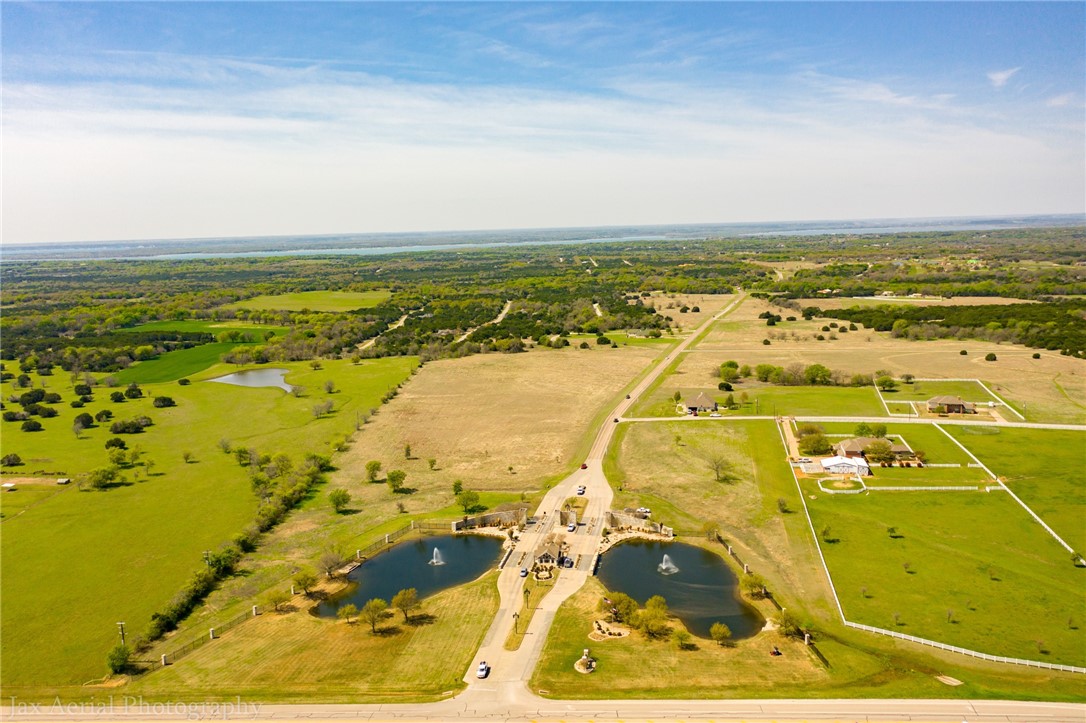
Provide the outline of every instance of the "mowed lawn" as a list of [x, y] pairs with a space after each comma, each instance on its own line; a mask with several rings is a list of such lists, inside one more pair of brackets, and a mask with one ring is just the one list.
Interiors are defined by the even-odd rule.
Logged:
[[211, 320], [164, 320], [151, 322], [118, 330], [124, 332], [142, 332], [167, 331], [208, 333], [216, 335], [229, 332], [238, 332], [244, 334], [250, 334], [262, 338], [269, 332], [279, 336], [285, 334], [290, 327], [260, 324], [252, 324], [234, 320], [215, 321]]
[[723, 415], [775, 415], [808, 416], [885, 416], [886, 412], [873, 387], [785, 386], [773, 386], [747, 382], [734, 385], [734, 391], [730, 393], [737, 407], [728, 411], [723, 405], [729, 394], [710, 386], [686, 386], [690, 383], [680, 374], [673, 374], [665, 379], [644, 399], [634, 407], [635, 416], [682, 416], [677, 413], [673, 395], [677, 390], [685, 400], [704, 393], [721, 405], [719, 413]]
[[299, 311], [303, 310], [339, 312], [375, 307], [391, 298], [391, 292], [385, 290], [360, 292], [330, 291], [312, 291], [273, 295], [256, 296], [224, 307], [229, 309], [276, 310]]
[[242, 345], [238, 343], [210, 343], [194, 347], [172, 351], [150, 360], [139, 362], [114, 374], [119, 382], [126, 385], [133, 382], [141, 384], [149, 383], [172, 382], [198, 373], [218, 363], [223, 354]]
[[1074, 567], [1067, 553], [1005, 492], [921, 492], [826, 496], [807, 483], [808, 506], [845, 615], [850, 620], [991, 654], [1082, 666], [1086, 663], [1086, 602], [1082, 595], [1085, 569]]
[[471, 583], [446, 590], [422, 601], [421, 607], [413, 612], [416, 623], [406, 625], [400, 611], [390, 612], [374, 636], [367, 622], [349, 623], [312, 616], [304, 609], [282, 614], [268, 612], [233, 629], [174, 664], [143, 677], [124, 690], [126, 695], [140, 695], [153, 699], [232, 699], [235, 695], [251, 701], [367, 702], [435, 699], [464, 688], [462, 679], [498, 608], [497, 574], [492, 572]]
[[[300, 398], [272, 388], [256, 389], [196, 381], [188, 386], [169, 384], [143, 386], [145, 398], [115, 404], [108, 401], [108, 389], [96, 388], [95, 400], [82, 409], [73, 409], [65, 403], [74, 396], [62, 376], [48, 377], [49, 386], [63, 395], [58, 417], [43, 420], [44, 432], [20, 432], [18, 423], [3, 423], [3, 453], [18, 453], [26, 463], [18, 473], [31, 474], [38, 470], [73, 477], [109, 463], [103, 442], [113, 436], [105, 424], [84, 431], [78, 439], [72, 431], [72, 419], [77, 412], [110, 409], [118, 420], [145, 414], [155, 423], [143, 433], [123, 436], [130, 448], [139, 447], [154, 464], [150, 475], [143, 464], [123, 472], [129, 483], [104, 491], [66, 490], [2, 522], [2, 648], [4, 685], [78, 684], [105, 674], [105, 654], [117, 639], [116, 621], [125, 620], [132, 638], [146, 629], [151, 613], [164, 605], [202, 563], [202, 550], [216, 549], [252, 520], [257, 504], [244, 470], [217, 446], [221, 438], [269, 453], [287, 453], [298, 463], [306, 452], [329, 453], [328, 440], [354, 430], [355, 411], [377, 407], [386, 390], [407, 377], [418, 361], [412, 357], [362, 362], [326, 362], [320, 371], [301, 363], [286, 364], [288, 381], [306, 388]], [[333, 401], [337, 410], [317, 420], [311, 406], [326, 399]], [[154, 409], [150, 398], [162, 394], [174, 397], [177, 407]], [[322, 382], [331, 379], [341, 391], [325, 395]], [[229, 370], [223, 366], [206, 371], [207, 378]], [[184, 464], [181, 452], [192, 451], [193, 462]]]
[[948, 425], [946, 429], [1010, 487], [1023, 501], [1077, 551], [1086, 553], [1086, 457], [1086, 432], [1036, 429], [953, 426]]
[[915, 381], [910, 384], [899, 384], [894, 390], [881, 393], [887, 402], [918, 402], [925, 401], [933, 397], [946, 395], [960, 397], [965, 401], [986, 403], [990, 401], [997, 401], [981, 385], [974, 381], [938, 381]]

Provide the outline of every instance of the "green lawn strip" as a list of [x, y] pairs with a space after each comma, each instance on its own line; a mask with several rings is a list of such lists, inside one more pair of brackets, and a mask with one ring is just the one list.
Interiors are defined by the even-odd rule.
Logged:
[[[811, 387], [803, 386], [789, 387], [756, 385], [735, 387], [734, 397], [739, 402], [741, 393], [745, 392], [748, 396], [748, 401], [732, 414], [788, 415], [793, 416], [885, 416], [885, 411], [874, 389], [870, 387]], [[715, 392], [713, 396], [719, 401], [723, 401], [727, 393]]]
[[406, 625], [400, 611], [390, 611], [374, 636], [368, 624], [316, 618], [301, 610], [287, 614], [267, 613], [251, 623], [239, 626], [172, 665], [143, 677], [124, 689], [127, 694], [141, 695], [150, 700], [227, 699], [237, 695], [248, 701], [277, 702], [418, 702], [442, 698], [463, 688], [462, 679], [498, 608], [497, 573], [492, 571], [473, 582], [428, 597], [413, 614], [414, 623]]
[[[677, 341], [676, 337], [665, 335], [654, 337], [634, 336], [625, 331], [613, 330], [601, 333], [608, 339], [620, 346], [650, 346], [669, 345]], [[571, 334], [567, 337], [571, 345], [577, 346], [584, 340], [595, 347], [597, 334]]]
[[1083, 570], [1075, 568], [1061, 547], [1005, 493], [916, 493], [833, 496], [821, 494], [808, 484], [805, 488], [817, 498], [807, 502], [815, 527], [825, 539], [821, 545], [847, 619], [986, 653], [1081, 666], [1086, 662], [1086, 603], [1081, 596]]
[[1086, 488], [1082, 483], [1086, 432], [1017, 428], [975, 427], [946, 425], [945, 429], [964, 445], [1070, 545], [1079, 552], [1086, 550]]
[[154, 359], [138, 362], [112, 375], [120, 383], [125, 385], [135, 382], [140, 384], [170, 382], [199, 373], [210, 367], [219, 363], [222, 355], [242, 345], [238, 343], [212, 343], [168, 352]]
[[553, 578], [544, 580], [536, 580], [534, 573], [525, 579], [524, 590], [528, 592], [527, 605], [522, 598], [519, 606], [517, 623], [514, 628], [509, 634], [504, 644], [505, 650], [517, 650], [522, 643], [536, 611], [544, 598], [553, 588], [561, 572], [560, 568], [555, 567], [553, 571]]
[[[71, 485], [65, 486], [55, 484], [57, 478], [50, 478], [48, 484], [17, 484], [16, 489], [0, 492], [0, 513], [4, 520], [8, 520], [45, 501], [55, 495], [67, 492], [73, 489]], [[0, 478], [0, 482], [12, 481], [10, 479]]]
[[964, 401], [979, 402], [997, 401], [981, 385], [974, 381], [915, 381], [910, 384], [899, 384], [894, 390], [881, 392], [887, 402], [923, 402], [936, 396], [950, 396], [961, 397]]
[[871, 468], [872, 475], [864, 478], [864, 484], [871, 488], [903, 486], [917, 487], [952, 486], [971, 486], [984, 487], [995, 483], [982, 469], [963, 467], [951, 468], [925, 467], [921, 468], [881, 467], [876, 465]]
[[[151, 613], [168, 601], [201, 564], [202, 551], [216, 548], [250, 523], [258, 502], [250, 490], [247, 472], [217, 447], [220, 439], [270, 452], [285, 452], [298, 461], [306, 451], [328, 452], [327, 440], [354, 430], [354, 410], [378, 406], [388, 386], [406, 378], [417, 360], [399, 358], [362, 363], [330, 362], [317, 372], [300, 363], [286, 364], [314, 395], [295, 398], [277, 389], [251, 389], [219, 384], [145, 385], [143, 399], [112, 404], [100, 386], [86, 410], [112, 409], [117, 420], [147, 414], [155, 424], [140, 435], [124, 435], [129, 447], [140, 446], [155, 465], [149, 477], [143, 464], [122, 472], [133, 484], [99, 492], [73, 490], [50, 498], [3, 523], [2, 642], [4, 684], [81, 683], [104, 674], [104, 655], [116, 638], [116, 620], [125, 620], [133, 638], [145, 629]], [[112, 436], [106, 423], [83, 431], [78, 439], [71, 430], [73, 416], [80, 411], [58, 403], [58, 417], [43, 420], [44, 432], [18, 432], [17, 423], [4, 423], [4, 449], [21, 454], [28, 470], [43, 469], [72, 477], [108, 463], [104, 442]], [[326, 396], [334, 401], [338, 410], [317, 420], [310, 411], [313, 402]], [[166, 393], [177, 401], [177, 407], [156, 409], [150, 398]], [[334, 378], [341, 391], [331, 395], [316, 392], [324, 378]], [[55, 376], [49, 381], [67, 400], [72, 394]], [[195, 462], [184, 464], [181, 451], [192, 451]]]
[[340, 312], [375, 307], [391, 298], [391, 292], [385, 291], [347, 292], [341, 291], [310, 291], [273, 295], [257, 296], [225, 306], [226, 309], [279, 310], [299, 311], [303, 310]]
[[287, 326], [252, 324], [236, 320], [213, 321], [205, 320], [164, 320], [151, 322], [117, 330], [121, 332], [145, 332], [166, 331], [207, 333], [217, 335], [232, 332], [255, 335], [261, 339], [269, 332], [281, 337], [289, 330]]

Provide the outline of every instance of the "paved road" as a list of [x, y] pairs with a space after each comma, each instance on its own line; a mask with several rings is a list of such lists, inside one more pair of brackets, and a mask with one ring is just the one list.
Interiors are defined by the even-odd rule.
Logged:
[[[1077, 424], [966, 420], [937, 418], [922, 418], [903, 416], [834, 416], [827, 415], [813, 416], [789, 416], [799, 422], [826, 422], [910, 424], [938, 424], [942, 426], [988, 426], [1076, 431], [1086, 431], [1086, 425]], [[723, 421], [772, 420], [778, 418], [771, 415], [722, 415], [718, 417], [712, 417], [703, 414], [696, 417], [685, 415], [654, 417], [621, 417], [621, 421], [637, 423], [647, 422], [706, 421], [719, 422]]]

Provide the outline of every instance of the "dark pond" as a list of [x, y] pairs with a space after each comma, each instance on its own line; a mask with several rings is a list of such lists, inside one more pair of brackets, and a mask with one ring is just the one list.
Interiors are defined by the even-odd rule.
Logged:
[[663, 543], [658, 541], [632, 540], [616, 546], [602, 556], [598, 576], [608, 589], [625, 593], [643, 605], [652, 595], [661, 595], [666, 599], [671, 613], [680, 619], [692, 634], [708, 639], [710, 626], [715, 622], [723, 622], [731, 629], [733, 640], [752, 636], [764, 626], [764, 620], [756, 611], [739, 598], [737, 577], [719, 556], [702, 548], [681, 543]]
[[291, 392], [291, 385], [287, 384], [284, 378], [288, 370], [276, 368], [264, 368], [261, 369], [242, 371], [215, 378], [209, 381], [248, 387], [276, 387]]
[[[447, 535], [429, 537], [402, 543], [364, 563], [347, 575], [351, 585], [318, 605], [313, 612], [321, 617], [333, 617], [341, 606], [354, 603], [360, 610], [369, 599], [380, 598], [388, 602], [401, 589], [415, 587], [421, 599], [444, 589], [466, 583], [476, 579], [498, 562], [502, 544], [501, 538], [472, 535]], [[441, 564], [433, 564], [436, 552]]]

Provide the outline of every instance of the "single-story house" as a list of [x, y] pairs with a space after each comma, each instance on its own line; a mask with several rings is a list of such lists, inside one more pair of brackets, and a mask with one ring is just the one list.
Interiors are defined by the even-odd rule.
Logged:
[[965, 402], [960, 396], [940, 395], [927, 400], [926, 404], [928, 412], [944, 412], [954, 414], [971, 414], [976, 413], [975, 404], [971, 402]]
[[887, 439], [883, 440], [872, 437], [858, 437], [845, 440], [834, 445], [834, 450], [838, 456], [853, 458], [865, 458], [864, 451], [873, 443], [879, 441], [890, 441], [891, 449], [896, 459], [911, 459], [915, 457], [913, 451], [904, 444]]
[[535, 553], [535, 561], [540, 564], [557, 564], [560, 554], [560, 547], [558, 543], [554, 542], [540, 546]]
[[821, 465], [825, 471], [840, 474], [858, 474], [862, 476], [867, 476], [871, 474], [869, 464], [862, 458], [838, 456], [827, 458], [821, 460]]
[[688, 413], [696, 412], [716, 411], [718, 407], [717, 402], [703, 392], [692, 399], [687, 399], [683, 400], [682, 404], [686, 409]]

